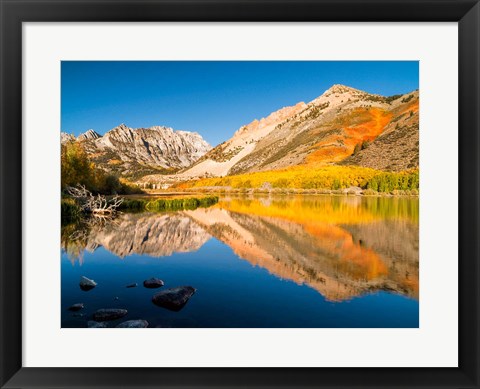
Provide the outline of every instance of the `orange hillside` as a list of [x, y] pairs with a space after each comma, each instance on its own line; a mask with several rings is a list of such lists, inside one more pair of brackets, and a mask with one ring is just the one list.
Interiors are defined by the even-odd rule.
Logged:
[[349, 156], [353, 153], [356, 145], [361, 144], [366, 141], [372, 141], [383, 132], [385, 126], [389, 124], [392, 118], [392, 114], [381, 109], [377, 108], [357, 108], [352, 112], [337, 119], [332, 123], [332, 127], [337, 126], [344, 130], [323, 139], [312, 147], [315, 151], [308, 156], [306, 162], [308, 164], [339, 162]]

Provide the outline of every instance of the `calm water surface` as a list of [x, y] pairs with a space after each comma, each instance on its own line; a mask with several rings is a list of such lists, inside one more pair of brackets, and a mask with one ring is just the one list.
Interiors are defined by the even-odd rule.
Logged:
[[[123, 308], [128, 310], [127, 317], [107, 323], [112, 328], [124, 320], [146, 319], [151, 327], [419, 327], [418, 198], [381, 198], [326, 196], [265, 196], [260, 197], [224, 197], [214, 207], [170, 213], [124, 213], [113, 222], [63, 226], [62, 231], [61, 265], [62, 327], [84, 327], [95, 311], [102, 308]], [[184, 285], [191, 285], [198, 290], [180, 311], [176, 312], [154, 305], [150, 298], [161, 290]], [[81, 275], [95, 280], [99, 285], [86, 293], [78, 287]], [[162, 278], [166, 285], [158, 289], [143, 288], [143, 281], [152, 277]], [[80, 315], [67, 310], [74, 303], [86, 304]], [[131, 283], [139, 283], [137, 288], [125, 288]]]

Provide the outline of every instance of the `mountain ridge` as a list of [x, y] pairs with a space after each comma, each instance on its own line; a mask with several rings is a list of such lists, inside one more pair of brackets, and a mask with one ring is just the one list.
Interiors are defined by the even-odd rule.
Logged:
[[65, 132], [61, 132], [61, 143], [79, 142], [94, 163], [105, 171], [128, 177], [176, 170], [187, 167], [212, 148], [198, 133], [180, 130], [176, 131], [169, 127], [163, 126], [154, 126], [147, 128], [131, 128], [122, 123], [106, 132], [103, 136], [91, 129], [76, 137]]
[[335, 83], [319, 96], [309, 102], [301, 102], [281, 108], [260, 119], [255, 119], [237, 129], [229, 139], [212, 148], [198, 132], [182, 131], [163, 126], [135, 129], [122, 124], [101, 135], [91, 129], [76, 137], [65, 133], [61, 134], [62, 143], [74, 141], [80, 142], [94, 162], [104, 170], [145, 182], [175, 182], [207, 177], [218, 177], [264, 171], [273, 171], [298, 166], [352, 165], [390, 171], [400, 171], [419, 167], [419, 90], [403, 94], [388, 96], [370, 93], [351, 87]]

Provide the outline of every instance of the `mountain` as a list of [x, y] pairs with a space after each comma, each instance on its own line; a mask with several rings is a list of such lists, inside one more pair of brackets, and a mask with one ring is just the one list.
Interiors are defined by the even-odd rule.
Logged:
[[62, 143], [75, 141], [80, 143], [94, 163], [99, 167], [107, 171], [134, 178], [147, 174], [162, 173], [188, 167], [212, 148], [198, 133], [183, 131], [176, 131], [167, 127], [158, 126], [134, 129], [121, 124], [102, 136], [93, 130], [89, 130], [76, 138], [72, 135], [62, 133], [61, 137]]
[[159, 181], [171, 183], [201, 177], [221, 176], [282, 169], [294, 166], [353, 165], [391, 171], [400, 171], [419, 167], [419, 91], [387, 97], [370, 93], [342, 85], [334, 85], [310, 103], [301, 102], [293, 106], [282, 108], [259, 120], [255, 120], [237, 130], [230, 139], [213, 148], [197, 133], [177, 131], [167, 127], [155, 127], [132, 129], [123, 124], [109, 131], [103, 137], [91, 129], [78, 137], [62, 133], [62, 142], [76, 141], [81, 143], [96, 165], [107, 171], [145, 182]]
[[101, 137], [101, 135], [96, 132], [92, 129], [89, 129], [89, 130], [82, 134], [78, 136], [77, 140], [93, 140], [97, 139]]
[[388, 97], [372, 94], [342, 85], [334, 85], [320, 96], [309, 103], [300, 102], [294, 106], [283, 108], [260, 120], [255, 120], [236, 131], [232, 138], [212, 149], [179, 176], [187, 178], [206, 176], [221, 176], [259, 171], [274, 170], [299, 165], [349, 164], [388, 170], [397, 171], [418, 167], [419, 141], [419, 91]]

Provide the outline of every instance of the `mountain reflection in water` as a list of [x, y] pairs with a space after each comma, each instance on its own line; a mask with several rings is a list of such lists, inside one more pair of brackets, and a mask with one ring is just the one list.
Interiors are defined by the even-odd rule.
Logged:
[[82, 263], [84, 251], [94, 252], [100, 246], [121, 258], [134, 254], [147, 255], [151, 257], [164, 257], [181, 252], [196, 252], [210, 239], [215, 238], [229, 246], [237, 256], [279, 278], [310, 286], [329, 301], [338, 302], [377, 291], [384, 291], [402, 295], [418, 300], [419, 286], [419, 229], [418, 222], [419, 206], [417, 198], [399, 198], [312, 196], [297, 196], [271, 197], [265, 196], [248, 198], [225, 197], [216, 205], [210, 208], [170, 213], [128, 213], [120, 215], [115, 221], [105, 224], [75, 225], [65, 226], [62, 230], [62, 247], [73, 263], [78, 262]]

